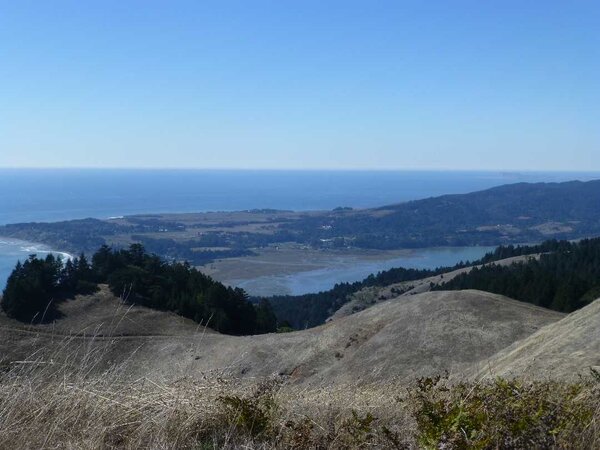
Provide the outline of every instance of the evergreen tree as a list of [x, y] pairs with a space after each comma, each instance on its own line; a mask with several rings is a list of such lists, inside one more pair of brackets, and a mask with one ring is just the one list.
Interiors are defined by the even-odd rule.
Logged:
[[33, 254], [23, 264], [18, 263], [9, 277], [5, 288], [3, 292], [2, 307], [8, 316], [27, 322], [38, 322], [51, 317], [55, 314], [54, 297], [58, 294], [62, 270], [62, 261], [50, 254], [44, 259], [39, 259]]
[[256, 321], [257, 333], [266, 333], [271, 332], [277, 329], [277, 318], [274, 312], [270, 302], [266, 299], [261, 299], [256, 309]]

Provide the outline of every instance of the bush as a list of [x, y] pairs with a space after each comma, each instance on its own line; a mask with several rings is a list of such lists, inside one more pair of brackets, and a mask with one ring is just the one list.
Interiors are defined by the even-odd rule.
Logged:
[[[596, 404], [584, 394], [584, 383], [565, 384], [556, 382], [525, 382], [498, 378], [492, 382], [476, 384], [465, 383], [449, 384], [446, 377], [437, 376], [432, 378], [420, 378], [409, 396], [418, 428], [418, 441], [423, 448], [474, 449], [585, 448], [581, 442], [594, 418]], [[595, 387], [592, 395], [597, 395], [599, 391]]]
[[600, 441], [600, 395], [600, 374], [593, 371], [591, 379], [577, 383], [527, 382], [500, 379], [482, 384], [460, 383], [453, 385], [444, 377], [421, 378], [400, 402], [400, 409], [392, 397], [399, 392], [395, 386], [379, 384], [376, 389], [359, 389], [359, 396], [341, 396], [332, 390], [324, 397], [322, 391], [283, 385], [280, 379], [262, 382], [253, 389], [234, 380], [209, 375], [198, 381], [187, 377], [168, 384], [159, 384], [143, 378], [133, 381], [121, 378], [123, 367], [115, 367], [94, 375], [101, 352], [83, 355], [86, 362], [73, 373], [64, 365], [14, 366], [5, 370], [0, 368], [0, 448], [22, 449], [37, 448], [126, 448], [197, 449], [204, 448], [249, 449], [406, 449], [413, 448], [446, 449], [596, 449]]
[[269, 380], [258, 385], [253, 394], [247, 397], [243, 397], [236, 395], [225, 395], [218, 398], [223, 407], [223, 419], [228, 426], [234, 428], [235, 432], [247, 435], [253, 438], [266, 438], [271, 437], [275, 431], [275, 420], [277, 409], [277, 405], [274, 398], [274, 395], [279, 384], [276, 380]]

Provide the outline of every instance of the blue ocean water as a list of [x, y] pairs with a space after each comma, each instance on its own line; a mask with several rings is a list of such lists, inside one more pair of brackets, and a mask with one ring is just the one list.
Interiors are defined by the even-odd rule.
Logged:
[[[360, 171], [243, 171], [221, 170], [120, 170], [95, 169], [0, 169], [0, 224], [39, 221], [56, 221], [89, 217], [102, 218], [141, 213], [228, 211], [262, 208], [297, 210], [317, 210], [330, 209], [340, 206], [371, 207], [446, 194], [471, 192], [509, 183], [522, 182], [581, 180], [600, 178], [600, 173], [522, 172]], [[0, 244], [0, 287], [17, 260], [26, 258], [36, 244], [26, 243], [8, 243]], [[441, 265], [432, 260], [432, 266]]]
[[297, 210], [330, 209], [340, 206], [365, 207], [376, 206], [439, 195], [470, 192], [504, 184], [525, 181], [557, 181], [600, 178], [599, 173], [528, 172], [524, 173], [500, 172], [367, 171], [238, 171], [216, 170], [111, 170], [89, 169], [0, 169], [0, 224], [34, 221], [54, 221], [88, 217], [105, 218], [127, 214], [240, 210], [256, 208], [268, 208]]

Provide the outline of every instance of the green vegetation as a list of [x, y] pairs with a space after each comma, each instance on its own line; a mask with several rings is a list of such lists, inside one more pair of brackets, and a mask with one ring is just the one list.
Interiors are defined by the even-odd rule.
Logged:
[[223, 408], [221, 412], [222, 418], [228, 428], [240, 430], [244, 434], [251, 436], [253, 438], [263, 438], [273, 437], [277, 432], [276, 425], [277, 404], [275, 398], [276, 390], [280, 387], [280, 383], [274, 379], [270, 379], [258, 384], [254, 391], [249, 395], [244, 396], [236, 395], [225, 395], [219, 396], [217, 400]]
[[[592, 376], [575, 383], [569, 383], [511, 380], [500, 378], [486, 382], [448, 382], [448, 375], [420, 378], [404, 393], [398, 393], [395, 397], [398, 407], [404, 411], [397, 416], [404, 418], [404, 428], [391, 417], [378, 417], [373, 412], [359, 413], [354, 410], [346, 411], [341, 420], [324, 424], [308, 418], [288, 419], [283, 428], [277, 425], [281, 414], [278, 408], [275, 383], [264, 383], [248, 396], [229, 395], [220, 397], [225, 407], [224, 419], [228, 426], [245, 436], [263, 443], [280, 442], [284, 448], [411, 448], [415, 446], [425, 449], [495, 449], [502, 448], [519, 449], [542, 448], [592, 448], [599, 438], [597, 424], [600, 402], [600, 389], [597, 372], [592, 369]], [[414, 423], [414, 428], [407, 427], [407, 423]]]
[[583, 307], [600, 296], [600, 238], [583, 240], [575, 243], [564, 241], [554, 243], [548, 253], [541, 254], [540, 258], [505, 266], [490, 264], [460, 275], [436, 288], [443, 290], [477, 289], [504, 295], [519, 300], [563, 312], [570, 312]]
[[492, 382], [479, 384], [465, 383], [448, 384], [447, 377], [419, 378], [416, 388], [409, 392], [408, 402], [411, 406], [417, 425], [418, 442], [422, 448], [429, 449], [447, 448], [452, 449], [492, 449], [505, 448], [518, 449], [541, 448], [586, 448], [584, 436], [589, 435], [597, 409], [599, 391], [597, 384], [576, 383], [568, 384], [556, 382], [526, 382], [498, 378]]
[[93, 291], [99, 283], [107, 283], [114, 294], [128, 301], [156, 309], [172, 311], [222, 332], [232, 334], [249, 334], [270, 332], [276, 330], [276, 319], [268, 301], [263, 299], [255, 308], [248, 300], [246, 293], [241, 289], [229, 288], [194, 269], [187, 263], [167, 263], [157, 256], [148, 254], [140, 244], [134, 244], [127, 250], [114, 250], [106, 246], [101, 247], [93, 256], [91, 266], [83, 255], [64, 264], [52, 255], [40, 260], [34, 255], [22, 264], [18, 263], [8, 280], [3, 296], [1, 306], [8, 315], [22, 321], [35, 322], [53, 319], [57, 313], [56, 302], [78, 294]]
[[8, 316], [27, 322], [40, 322], [54, 318], [57, 316], [56, 303], [62, 299], [80, 293], [92, 293], [96, 287], [92, 281], [92, 272], [83, 253], [80, 258], [70, 260], [63, 266], [62, 260], [49, 253], [44, 259], [39, 259], [32, 254], [22, 265], [19, 261], [9, 277], [3, 293], [1, 306]]
[[370, 275], [362, 281], [336, 284], [331, 290], [321, 292], [295, 296], [274, 296], [269, 299], [280, 322], [286, 322], [297, 329], [309, 328], [320, 325], [338, 309], [349, 301], [351, 295], [365, 288], [375, 286], [382, 287], [397, 283], [417, 280], [473, 265], [484, 264], [515, 256], [547, 252], [554, 252], [564, 247], [565, 243], [554, 240], [550, 240], [541, 244], [532, 246], [500, 246], [477, 261], [471, 261], [461, 262], [452, 267], [441, 267], [433, 270], [396, 268]]
[[212, 240], [209, 234], [202, 239], [182, 241], [176, 241], [172, 239], [164, 239], [152, 238], [142, 235], [132, 235], [133, 240], [142, 244], [149, 252], [161, 255], [167, 255], [171, 259], [179, 261], [186, 261], [193, 265], [203, 265], [218, 259], [255, 255], [255, 253], [245, 248], [234, 248], [222, 250], [207, 250], [209, 249], [195, 250], [204, 247], [216, 247], [230, 245], [226, 242], [223, 242], [216, 237]]

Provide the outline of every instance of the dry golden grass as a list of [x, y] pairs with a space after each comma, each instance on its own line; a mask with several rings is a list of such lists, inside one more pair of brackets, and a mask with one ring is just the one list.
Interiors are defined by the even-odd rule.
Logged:
[[[0, 377], [0, 449], [190, 449], [235, 448], [257, 449], [278, 448], [440, 448], [432, 439], [437, 439], [447, 448], [469, 448], [469, 436], [478, 436], [479, 442], [487, 442], [485, 432], [511, 436], [511, 425], [499, 428], [483, 417], [490, 411], [510, 418], [515, 414], [529, 415], [525, 401], [531, 401], [533, 395], [549, 395], [547, 405], [562, 401], [559, 391], [543, 384], [523, 385], [522, 394], [503, 387], [502, 395], [508, 395], [518, 408], [513, 407], [489, 385], [463, 385], [456, 391], [449, 385], [436, 391], [427, 380], [411, 386], [390, 383], [365, 386], [339, 386], [334, 389], [307, 390], [282, 379], [257, 380], [250, 382], [223, 379], [219, 373], [209, 374], [202, 379], [183, 378], [169, 383], [159, 383], [146, 378], [123, 382], [128, 363], [122, 363], [100, 373], [95, 365], [100, 355], [94, 350], [90, 353], [48, 358], [34, 355], [25, 361], [5, 367]], [[529, 425], [526, 431], [538, 439], [556, 431], [556, 448], [596, 448], [600, 441], [600, 400], [598, 396], [600, 381], [592, 378], [579, 386], [580, 391], [561, 410], [576, 411], [576, 418], [586, 418], [586, 423], [570, 422], [565, 432], [552, 430], [553, 422]], [[485, 445], [471, 448], [530, 448], [517, 439], [512, 446]], [[76, 358], [80, 365], [51, 363], [55, 360], [74, 362]], [[462, 427], [480, 427], [466, 435]], [[472, 402], [474, 392], [478, 392], [477, 402]], [[460, 426], [455, 427], [455, 418], [460, 417]], [[493, 403], [484, 408], [487, 397]], [[435, 417], [441, 418], [438, 426]]]
[[[438, 384], [423, 379], [407, 382], [405, 377], [386, 377], [384, 381], [342, 381], [357, 379], [350, 373], [348, 377], [324, 378], [324, 383], [302, 384], [291, 375], [272, 378], [262, 376], [234, 378], [230, 371], [208, 370], [203, 375], [160, 377], [161, 372], [135, 379], [132, 374], [140, 372], [140, 354], [136, 351], [137, 340], [111, 339], [109, 326], [100, 336], [58, 335], [51, 337], [45, 329], [27, 345], [35, 351], [26, 358], [0, 360], [0, 449], [183, 449], [242, 448], [246, 449], [287, 448], [343, 449], [348, 448], [560, 448], [591, 449], [600, 448], [600, 373], [591, 371], [585, 380], [558, 383], [551, 381], [513, 383], [503, 380], [460, 383], [460, 376]], [[200, 334], [192, 345], [205, 346], [216, 336]]]

